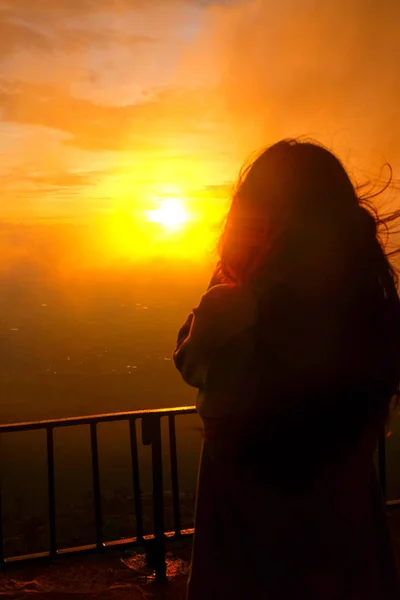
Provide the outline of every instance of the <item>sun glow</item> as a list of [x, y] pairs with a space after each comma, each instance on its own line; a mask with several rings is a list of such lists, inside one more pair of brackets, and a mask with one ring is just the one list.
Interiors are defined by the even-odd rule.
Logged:
[[209, 260], [216, 262], [215, 250], [223, 216], [226, 211], [227, 203], [215, 197], [206, 190], [201, 193], [182, 190], [176, 187], [159, 184], [148, 189], [144, 187], [129, 194], [121, 194], [119, 206], [102, 220], [100, 240], [99, 261], [112, 262], [117, 259], [121, 262], [126, 259], [130, 261], [167, 260], [184, 260], [204, 262]]
[[159, 208], [147, 212], [147, 217], [150, 222], [158, 223], [168, 230], [174, 230], [179, 229], [189, 221], [189, 215], [182, 201], [178, 198], [168, 198], [159, 201]]

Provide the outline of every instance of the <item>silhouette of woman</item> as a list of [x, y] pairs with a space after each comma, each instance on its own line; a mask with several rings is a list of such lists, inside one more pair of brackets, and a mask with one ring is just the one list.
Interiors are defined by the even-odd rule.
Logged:
[[384, 504], [373, 462], [378, 437], [389, 416], [391, 400], [396, 396], [400, 379], [400, 306], [394, 271], [379, 241], [378, 228], [386, 223], [374, 215], [368, 199], [360, 197], [339, 160], [324, 148], [314, 143], [286, 139], [266, 149], [240, 174], [219, 246], [219, 262], [209, 288], [179, 333], [174, 360], [185, 381], [198, 389], [197, 407], [204, 424], [204, 440], [199, 474], [194, 543], [188, 590], [188, 600], [285, 600], [296, 598], [311, 600], [392, 600], [400, 598], [396, 564], [388, 530]]

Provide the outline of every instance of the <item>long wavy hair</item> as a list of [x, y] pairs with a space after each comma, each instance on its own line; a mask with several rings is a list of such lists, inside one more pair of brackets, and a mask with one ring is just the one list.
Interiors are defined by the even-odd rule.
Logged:
[[[304, 253], [309, 248], [315, 253], [315, 234], [322, 239], [327, 236], [340, 236], [344, 244], [350, 235], [354, 253], [375, 254], [377, 261], [376, 267], [390, 287], [397, 282], [396, 273], [389, 261], [379, 237], [383, 231], [387, 232], [389, 223], [400, 217], [400, 211], [380, 216], [370, 200], [378, 194], [365, 192], [368, 184], [355, 187], [340, 160], [322, 145], [313, 142], [291, 139], [281, 141], [262, 151], [242, 169], [235, 187], [218, 246], [219, 259], [218, 272], [223, 279], [237, 283], [248, 282], [258, 277], [268, 265], [276, 268], [294, 259], [295, 254]], [[296, 247], [293, 243], [305, 233], [311, 240], [307, 247]]]
[[[347, 370], [345, 380], [323, 390], [326, 398], [330, 395], [335, 397], [336, 415], [330, 410], [329, 425], [326, 421], [326, 404], [321, 402], [321, 389], [315, 395], [315, 402], [304, 403], [293, 420], [293, 440], [304, 423], [299, 444], [304, 446], [304, 433], [311, 439], [309, 453], [315, 455], [315, 445], [325, 445], [328, 455], [336, 449], [338, 435], [344, 451], [368, 423], [387, 419], [391, 400], [399, 393], [400, 371], [400, 303], [397, 287], [397, 275], [383, 244], [383, 235], [389, 231], [389, 224], [399, 217], [399, 212], [380, 216], [374, 208], [371, 200], [374, 195], [366, 186], [358, 187], [354, 185], [341, 162], [329, 151], [317, 143], [292, 139], [281, 141], [264, 150], [243, 169], [233, 193], [232, 201], [219, 243], [219, 261], [212, 282], [223, 281], [252, 286], [262, 299], [273, 283], [302, 297], [315, 310], [338, 315], [343, 336], [338, 338], [336, 355]], [[279, 294], [276, 326], [287, 322], [289, 315]], [[346, 336], [356, 338], [358, 346], [348, 345]], [[260, 330], [271, 328], [267, 321], [264, 326], [260, 323]], [[317, 426], [323, 436], [316, 434]], [[331, 429], [331, 439], [326, 430]], [[321, 448], [320, 459], [325, 454]]]

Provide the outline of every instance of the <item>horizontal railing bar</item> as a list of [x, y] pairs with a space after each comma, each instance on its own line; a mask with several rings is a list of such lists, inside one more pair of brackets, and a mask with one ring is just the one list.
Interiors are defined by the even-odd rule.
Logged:
[[44, 429], [50, 427], [63, 427], [83, 425], [89, 425], [93, 423], [97, 423], [118, 421], [122, 421], [132, 419], [139, 419], [152, 414], [162, 417], [166, 417], [172, 414], [176, 415], [195, 414], [197, 409], [193, 406], [186, 406], [184, 407], [178, 407], [162, 409], [152, 409], [137, 411], [130, 411], [92, 415], [77, 417], [69, 417], [60, 419], [56, 419], [26, 422], [14, 423], [0, 425], [0, 433], [5, 433], [21, 431], [30, 431]]
[[[82, 554], [95, 553], [102, 551], [109, 551], [120, 548], [129, 547], [139, 547], [143, 545], [143, 541], [136, 537], [132, 537], [103, 543], [100, 549], [96, 544], [92, 544], [68, 548], [58, 549], [54, 557], [59, 558]], [[48, 551], [39, 553], [9, 557], [5, 558], [3, 566], [11, 566], [26, 562], [38, 560], [46, 560], [53, 558]], [[181, 531], [179, 539], [193, 536], [194, 532], [194, 528], [190, 528]], [[169, 541], [176, 539], [175, 532], [171, 531], [164, 534]], [[145, 541], [154, 539], [154, 534], [144, 536]]]

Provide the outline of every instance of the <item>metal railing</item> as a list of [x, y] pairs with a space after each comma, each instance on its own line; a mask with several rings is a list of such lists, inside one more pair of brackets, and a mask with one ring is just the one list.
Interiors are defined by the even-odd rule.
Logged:
[[[49, 551], [42, 553], [6, 558], [3, 551], [2, 506], [1, 483], [0, 478], [0, 568], [13, 562], [37, 558], [51, 558], [96, 550], [104, 550], [118, 546], [144, 546], [149, 564], [155, 571], [157, 581], [164, 581], [166, 577], [165, 543], [166, 539], [178, 539], [184, 536], [193, 534], [193, 529], [182, 530], [181, 523], [175, 417], [182, 415], [187, 415], [196, 413], [195, 407], [178, 407], [178, 408], [135, 411], [12, 424], [0, 425], [0, 434], [42, 430], [46, 431], [47, 449], [48, 513], [49, 534]], [[57, 548], [54, 443], [54, 428], [89, 425], [90, 433], [96, 544], [62, 549]], [[103, 524], [98, 445], [97, 425], [102, 422], [129, 421], [130, 448], [134, 504], [136, 524], [136, 538], [105, 542], [103, 538]], [[151, 447], [153, 521], [154, 531], [152, 535], [144, 535], [137, 434], [136, 423], [140, 419], [142, 426], [142, 443]], [[164, 417], [168, 419], [170, 465], [171, 469], [172, 504], [174, 528], [173, 532], [165, 532], [164, 521], [164, 501], [161, 421]], [[378, 473], [384, 496], [386, 500], [386, 437], [383, 433], [378, 442]], [[387, 508], [400, 508], [400, 501], [388, 501]]]
[[[193, 529], [182, 530], [181, 525], [175, 418], [180, 415], [187, 415], [196, 413], [195, 407], [177, 407], [179, 408], [134, 411], [11, 424], [0, 425], [0, 434], [42, 430], [46, 431], [47, 451], [48, 514], [49, 538], [49, 548], [47, 552], [9, 558], [4, 556], [1, 480], [0, 481], [0, 568], [13, 562], [37, 558], [53, 558], [57, 556], [105, 549], [117, 546], [143, 545], [146, 551], [148, 563], [154, 568], [157, 580], [162, 581], [166, 579], [165, 538], [177, 539], [193, 533]], [[64, 549], [57, 548], [54, 443], [54, 430], [57, 428], [88, 425], [90, 433], [96, 544]], [[136, 537], [125, 540], [118, 540], [110, 542], [104, 542], [97, 427], [99, 423], [112, 422], [129, 421], [129, 428], [133, 491], [136, 525]], [[138, 448], [136, 423], [140, 419], [142, 426], [142, 439], [143, 445], [151, 446], [153, 518], [154, 531], [152, 535], [144, 535]], [[168, 418], [169, 444], [174, 528], [174, 532], [165, 532], [164, 521], [164, 502], [161, 422], [163, 418]]]

